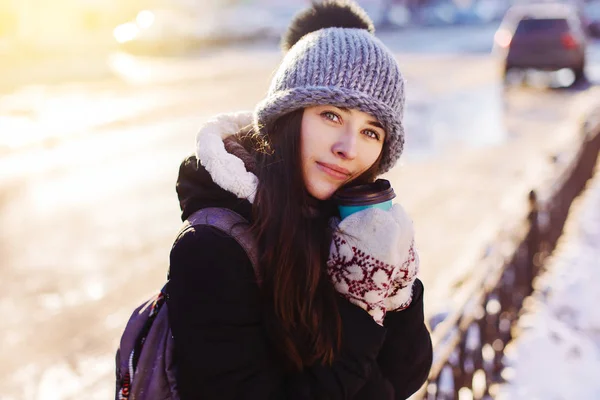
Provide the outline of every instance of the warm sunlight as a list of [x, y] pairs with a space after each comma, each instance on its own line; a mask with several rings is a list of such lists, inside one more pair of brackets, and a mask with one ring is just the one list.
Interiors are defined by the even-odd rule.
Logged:
[[147, 29], [148, 28], [154, 23], [155, 19], [155, 14], [148, 10], [144, 10], [137, 14], [136, 20], [137, 24], [143, 29]]
[[116, 40], [120, 43], [124, 43], [133, 39], [138, 35], [139, 31], [138, 27], [135, 23], [130, 22], [122, 24], [115, 28], [113, 33]]
[[[600, 0], [0, 0], [0, 335], [0, 400], [69, 400], [142, 399], [135, 390], [145, 390], [141, 366], [162, 374], [168, 360], [188, 359], [192, 387], [187, 398], [207, 394], [204, 400], [279, 398], [296, 390], [302, 396], [335, 398], [357, 392], [355, 398], [376, 400], [385, 394], [412, 400], [600, 399], [600, 157]], [[161, 287], [183, 334], [163, 329], [160, 344], [188, 338], [187, 349], [220, 350], [211, 356], [180, 352], [184, 357], [151, 358], [157, 353], [116, 352], [125, 336], [147, 351], [157, 350], [156, 340], [126, 330], [127, 320], [156, 310]], [[252, 261], [232, 236], [243, 224], [221, 233], [210, 227], [188, 226], [205, 207], [230, 209], [260, 226], [264, 243], [257, 250], [262, 270], [268, 286], [250, 277]], [[303, 365], [289, 376], [278, 331], [307, 351], [307, 338], [334, 358], [326, 366]], [[336, 311], [342, 322], [342, 353], [323, 340], [335, 332]], [[356, 2], [356, 10], [341, 11], [339, 2]], [[310, 309], [335, 304], [334, 309], [310, 315]], [[558, 2], [555, 17], [547, 18], [550, 2]], [[321, 341], [305, 329], [324, 329]], [[145, 326], [170, 328], [171, 319]], [[370, 22], [351, 14], [362, 7]], [[260, 388], [287, 392], [260, 395]], [[283, 308], [270, 310], [276, 297]], [[185, 218], [186, 233], [177, 234]], [[133, 310], [147, 303], [142, 314]]]

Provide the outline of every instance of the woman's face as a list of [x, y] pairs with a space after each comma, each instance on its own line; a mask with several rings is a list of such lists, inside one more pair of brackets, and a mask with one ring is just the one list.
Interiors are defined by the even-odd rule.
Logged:
[[303, 173], [306, 188], [310, 195], [320, 200], [325, 200], [331, 197], [336, 190], [358, 177], [375, 163], [381, 153], [385, 137], [385, 131], [379, 122], [369, 114], [358, 110], [332, 106], [314, 106], [304, 109], [301, 127], [301, 153]]

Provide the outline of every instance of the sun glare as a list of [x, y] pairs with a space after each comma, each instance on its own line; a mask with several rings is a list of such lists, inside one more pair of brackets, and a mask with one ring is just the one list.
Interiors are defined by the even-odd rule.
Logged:
[[140, 28], [145, 29], [149, 28], [154, 22], [155, 20], [155, 16], [152, 12], [147, 10], [142, 10], [144, 11], [139, 12], [136, 18], [136, 20], [137, 24]]
[[118, 26], [114, 29], [113, 34], [118, 43], [124, 43], [133, 40], [139, 33], [139, 28], [135, 23], [129, 22], [128, 23], [122, 24]]

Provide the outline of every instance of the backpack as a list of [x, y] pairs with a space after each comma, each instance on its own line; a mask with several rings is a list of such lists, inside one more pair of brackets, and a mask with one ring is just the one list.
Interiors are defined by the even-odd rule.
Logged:
[[[116, 400], [180, 400], [177, 390], [174, 359], [174, 341], [170, 328], [166, 299], [167, 282], [160, 292], [135, 309], [126, 326], [121, 338], [119, 347], [116, 353]], [[231, 210], [222, 208], [206, 208], [193, 213], [184, 223], [176, 238], [175, 243], [189, 230], [198, 225], [207, 225], [215, 227], [235, 239], [244, 249], [256, 271], [257, 262], [255, 241], [249, 230], [249, 224], [243, 217]]]

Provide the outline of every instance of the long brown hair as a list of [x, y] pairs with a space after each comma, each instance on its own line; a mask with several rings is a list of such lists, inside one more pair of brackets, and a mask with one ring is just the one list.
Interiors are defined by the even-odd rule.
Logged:
[[[267, 328], [288, 368], [296, 371], [314, 363], [331, 364], [341, 344], [342, 327], [337, 305], [336, 294], [327, 276], [325, 268], [332, 234], [328, 219], [336, 214], [335, 207], [330, 201], [319, 201], [309, 195], [305, 188], [301, 160], [301, 126], [303, 108], [282, 116], [270, 126], [264, 127], [260, 135], [249, 133], [240, 139], [245, 142], [252, 141], [252, 146], [256, 151], [256, 172], [259, 182], [253, 208], [254, 229], [260, 250], [259, 264], [261, 269], [262, 291], [270, 318], [266, 318]], [[372, 181], [376, 176], [379, 165], [379, 159], [373, 166], [355, 181]]]

